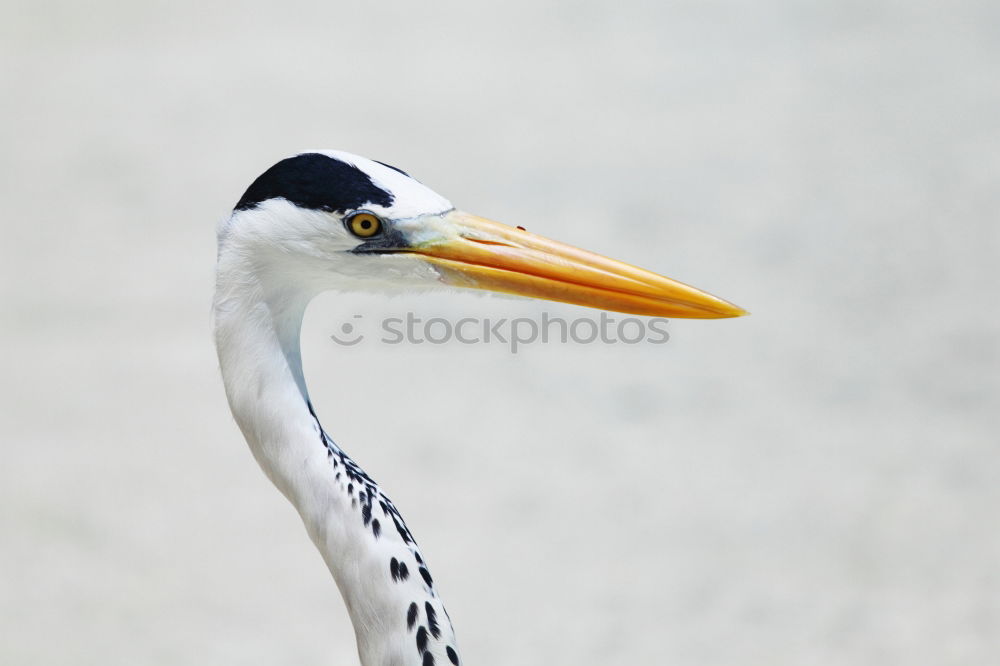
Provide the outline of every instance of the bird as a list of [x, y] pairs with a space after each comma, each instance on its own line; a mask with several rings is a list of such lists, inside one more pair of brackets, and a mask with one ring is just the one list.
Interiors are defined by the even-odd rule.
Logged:
[[397, 167], [342, 151], [319, 150], [297, 153], [274, 164], [253, 181], [217, 230], [216, 284], [212, 307], [213, 332], [223, 384], [232, 414], [264, 474], [294, 506], [339, 589], [354, 629], [362, 666], [458, 666], [462, 663], [454, 628], [415, 537], [384, 490], [326, 432], [311, 401], [303, 373], [299, 332], [310, 299], [327, 290], [376, 293], [436, 287], [493, 291], [638, 315], [711, 319], [746, 315], [738, 306], [670, 278], [459, 210], [450, 201]]

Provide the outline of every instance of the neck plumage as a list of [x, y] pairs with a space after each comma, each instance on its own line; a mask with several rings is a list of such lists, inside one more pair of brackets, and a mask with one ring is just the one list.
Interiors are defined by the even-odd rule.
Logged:
[[302, 318], [313, 292], [275, 287], [281, 280], [247, 261], [245, 254], [220, 252], [213, 312], [217, 351], [230, 408], [255, 457], [270, 480], [296, 507], [314, 544], [319, 549], [346, 603], [356, 634], [362, 666], [459, 665], [454, 632], [417, 545], [397, 510], [375, 482], [325, 434], [313, 410], [303, 378], [299, 340]]

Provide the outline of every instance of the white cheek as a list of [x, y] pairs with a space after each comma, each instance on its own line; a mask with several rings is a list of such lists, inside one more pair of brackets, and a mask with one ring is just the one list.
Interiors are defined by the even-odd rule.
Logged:
[[345, 253], [332, 262], [328, 271], [328, 288], [348, 290], [398, 290], [404, 288], [432, 288], [436, 286], [444, 286], [436, 269], [426, 261], [418, 257], [400, 254], [380, 255], [360, 255]]
[[[253, 257], [258, 265], [265, 264], [272, 277], [288, 282], [300, 282], [318, 290], [343, 290], [396, 291], [407, 288], [427, 289], [442, 285], [439, 273], [430, 263], [416, 255], [396, 254], [356, 254], [352, 251], [364, 242], [349, 232], [338, 215], [299, 208], [283, 199], [265, 201], [255, 208], [234, 214], [220, 230], [220, 252], [223, 247], [244, 256]], [[399, 222], [405, 235], [416, 234], [416, 242], [441, 236], [449, 229], [436, 215]]]

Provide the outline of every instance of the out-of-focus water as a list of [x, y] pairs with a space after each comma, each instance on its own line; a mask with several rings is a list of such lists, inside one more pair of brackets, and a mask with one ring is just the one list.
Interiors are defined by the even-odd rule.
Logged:
[[215, 226], [258, 172], [286, 154], [313, 147], [341, 148], [399, 165], [466, 209], [663, 272], [739, 303], [754, 315], [734, 321], [671, 322], [668, 345], [534, 345], [512, 356], [504, 346], [337, 346], [327, 338], [345, 322], [413, 311], [423, 316], [584, 316], [570, 306], [458, 295], [322, 297], [307, 315], [303, 346], [314, 401], [329, 432], [387, 488], [422, 543], [470, 664], [917, 665], [987, 664], [1000, 655], [1000, 452], [997, 435], [1000, 166], [1000, 12], [992, 2], [660, 3], [242, 3], [224, 7], [183, 1], [167, 3], [6, 3], [0, 35], [2, 217], [0, 339], [0, 664], [351, 664], [357, 661], [352, 632], [335, 587], [293, 511], [259, 472], [228, 413], [208, 332]]

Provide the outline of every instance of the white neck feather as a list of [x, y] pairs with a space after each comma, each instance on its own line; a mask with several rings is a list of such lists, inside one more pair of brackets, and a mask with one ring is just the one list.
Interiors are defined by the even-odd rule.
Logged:
[[217, 352], [230, 407], [255, 457], [270, 480], [296, 507], [314, 544], [319, 549], [340, 590], [354, 625], [362, 666], [446, 665], [459, 663], [453, 629], [413, 538], [393, 505], [374, 482], [323, 432], [310, 404], [302, 370], [299, 338], [303, 314], [315, 291], [284, 286], [285, 276], [253, 262], [249, 253], [222, 246], [220, 250], [213, 312]]

